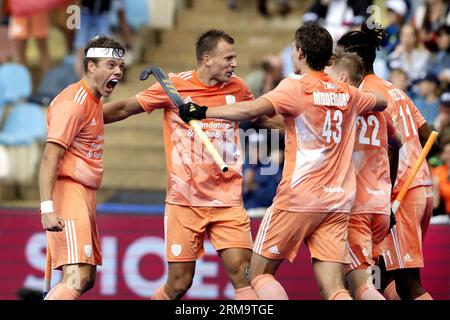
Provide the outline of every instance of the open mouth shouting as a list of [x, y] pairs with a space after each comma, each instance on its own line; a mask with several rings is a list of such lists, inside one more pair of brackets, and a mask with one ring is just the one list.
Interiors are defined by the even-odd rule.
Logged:
[[106, 93], [111, 94], [115, 87], [118, 83], [120, 79], [116, 78], [114, 78], [112, 79], [107, 82], [105, 88], [106, 86]]

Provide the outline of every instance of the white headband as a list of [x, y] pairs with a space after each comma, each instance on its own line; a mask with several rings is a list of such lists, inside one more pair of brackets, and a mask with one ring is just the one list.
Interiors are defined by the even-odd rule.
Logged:
[[119, 59], [123, 60], [124, 58], [124, 51], [120, 49], [106, 48], [98, 48], [94, 47], [96, 48], [89, 48], [86, 54], [86, 58], [106, 58]]

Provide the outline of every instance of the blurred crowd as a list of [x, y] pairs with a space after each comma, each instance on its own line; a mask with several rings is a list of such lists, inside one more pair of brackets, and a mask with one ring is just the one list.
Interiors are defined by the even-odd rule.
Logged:
[[[314, 0], [300, 19], [299, 23], [318, 22], [328, 29], [336, 41], [348, 30], [360, 28], [363, 21], [379, 18], [387, 34], [375, 62], [375, 73], [392, 82], [407, 92], [430, 126], [440, 133], [441, 154], [432, 155], [429, 161], [435, 178], [436, 202], [436, 213], [450, 213], [450, 176], [447, 169], [450, 164], [450, 4], [448, 0], [389, 0], [383, 1], [361, 0]], [[127, 46], [127, 67], [142, 58], [142, 49], [135, 40], [140, 27], [149, 23], [149, 10], [142, 8], [152, 2], [145, 0], [39, 0], [0, 0], [0, 75], [2, 66], [12, 62], [29, 67], [27, 50], [30, 38], [34, 38], [39, 56], [38, 87], [20, 98], [45, 106], [58, 92], [81, 76], [81, 63], [82, 49], [89, 39], [98, 34], [113, 36]], [[263, 55], [256, 62], [258, 67], [244, 78], [256, 98], [274, 88], [284, 77], [294, 77], [290, 43], [279, 54]], [[263, 198], [272, 199], [282, 170], [281, 164], [275, 179], [266, 179], [260, 173], [266, 162], [258, 160], [254, 163], [246, 163], [244, 170], [244, 198], [247, 209], [268, 207], [271, 203], [264, 203]], [[256, 144], [258, 148], [249, 147], [248, 152], [258, 154], [259, 146], [264, 145], [266, 156], [282, 164], [282, 159], [279, 151], [283, 149], [282, 136], [276, 148], [272, 148], [270, 137], [255, 123], [244, 123], [242, 127], [255, 130], [248, 138], [249, 145]], [[277, 15], [284, 17], [292, 11], [294, 0], [258, 0], [256, 10], [267, 19]], [[48, 40], [50, 27], [55, 27], [62, 32], [65, 43], [59, 44], [66, 52], [64, 60], [56, 62], [49, 57]], [[7, 120], [2, 109], [4, 105], [13, 104], [14, 100], [8, 101], [0, 92], [0, 159], [2, 155], [1, 146], [7, 143], [1, 136]], [[71, 12], [68, 7], [74, 4], [79, 5], [81, 21], [67, 19]], [[239, 11], [241, 4], [239, 0], [226, 0], [230, 10]], [[0, 179], [3, 174], [0, 167]], [[164, 3], [175, 3], [171, 0]]]

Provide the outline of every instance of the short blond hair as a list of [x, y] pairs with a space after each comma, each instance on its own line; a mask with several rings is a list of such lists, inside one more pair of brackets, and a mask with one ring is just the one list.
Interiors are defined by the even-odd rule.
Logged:
[[362, 81], [364, 77], [365, 73], [364, 65], [363, 61], [361, 57], [354, 53], [350, 53], [340, 48], [337, 48], [331, 59], [334, 68], [338, 70], [344, 70], [348, 73], [349, 77], [349, 84], [354, 86], [358, 86]]

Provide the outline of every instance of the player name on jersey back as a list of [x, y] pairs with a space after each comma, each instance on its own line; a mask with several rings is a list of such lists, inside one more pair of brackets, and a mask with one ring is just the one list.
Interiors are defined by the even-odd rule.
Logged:
[[314, 105], [323, 106], [329, 106], [344, 107], [348, 105], [349, 98], [350, 98], [349, 94], [345, 93], [327, 92], [313, 92], [313, 99]]

